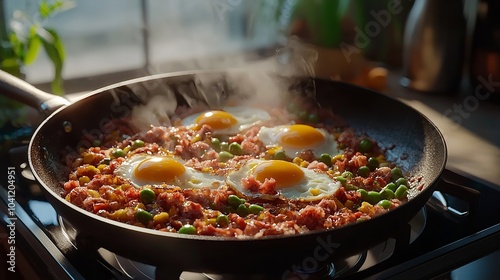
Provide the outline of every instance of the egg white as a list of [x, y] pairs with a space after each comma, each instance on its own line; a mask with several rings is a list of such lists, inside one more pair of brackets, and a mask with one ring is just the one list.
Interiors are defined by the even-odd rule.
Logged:
[[[271, 120], [269, 113], [262, 109], [240, 106], [234, 106], [232, 107], [224, 107], [220, 110], [230, 113], [237, 121], [237, 123], [225, 129], [215, 130], [215, 134], [227, 135], [236, 134], [245, 130], [252, 126], [256, 125], [263, 121]], [[204, 112], [193, 114], [186, 117], [180, 122], [184, 126], [188, 126], [196, 124], [196, 119], [202, 114], [208, 112], [204, 110]]]
[[260, 163], [265, 162], [265, 160], [255, 159], [250, 160], [239, 169], [229, 173], [226, 181], [227, 185], [241, 195], [247, 197], [269, 200], [275, 199], [281, 196], [291, 200], [315, 201], [334, 194], [341, 186], [341, 182], [335, 181], [326, 174], [318, 173], [313, 170], [301, 167], [300, 168], [304, 173], [304, 177], [297, 185], [284, 188], [276, 188], [277, 195], [262, 194], [257, 192], [253, 192], [243, 187], [241, 183], [242, 179], [252, 176], [254, 168]]
[[[221, 176], [214, 175], [207, 173], [203, 173], [191, 167], [185, 166], [185, 173], [176, 178], [176, 185], [184, 189], [189, 188], [199, 189], [205, 187], [216, 189], [224, 183], [224, 178]], [[134, 175], [134, 171], [140, 163], [146, 160], [161, 157], [147, 154], [136, 154], [122, 163], [122, 164], [115, 169], [115, 174], [122, 177], [127, 178], [137, 187], [140, 187], [146, 185], [161, 184], [162, 182], [149, 181], [138, 178]], [[176, 156], [175, 160], [184, 165], [184, 161]]]
[[280, 140], [284, 134], [284, 130], [290, 126], [288, 125], [279, 125], [281, 126], [268, 127], [262, 126], [257, 136], [268, 148], [277, 146], [281, 147], [286, 156], [290, 158], [294, 158], [296, 156], [301, 152], [305, 150], [311, 150], [316, 157], [318, 157], [322, 154], [326, 153], [331, 155], [335, 155], [339, 153], [338, 145], [334, 138], [334, 136], [325, 130], [320, 128], [315, 128], [323, 135], [324, 141], [318, 145], [307, 145], [305, 142], [303, 147], [298, 147], [290, 146]]

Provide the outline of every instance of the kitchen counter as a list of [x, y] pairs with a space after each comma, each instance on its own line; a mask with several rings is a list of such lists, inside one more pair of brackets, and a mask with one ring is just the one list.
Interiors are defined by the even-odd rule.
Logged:
[[431, 120], [443, 134], [448, 148], [448, 155], [447, 168], [472, 175], [478, 178], [497, 185], [500, 183], [500, 103], [487, 98], [482, 100], [476, 97], [470, 85], [466, 82], [453, 94], [436, 94], [417, 92], [400, 86], [399, 81], [401, 74], [397, 71], [389, 71], [388, 84], [385, 94], [397, 98], [421, 112]]

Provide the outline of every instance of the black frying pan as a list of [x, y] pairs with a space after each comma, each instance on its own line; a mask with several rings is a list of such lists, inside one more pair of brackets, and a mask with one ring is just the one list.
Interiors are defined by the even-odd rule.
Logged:
[[36, 178], [40, 183], [47, 199], [61, 215], [77, 229], [81, 243], [93, 248], [103, 247], [127, 258], [161, 267], [164, 274], [177, 278], [181, 271], [196, 271], [226, 273], [276, 273], [280, 276], [288, 273], [295, 268], [314, 269], [331, 260], [348, 256], [367, 247], [396, 236], [407, 228], [407, 224], [425, 204], [432, 194], [446, 163], [446, 145], [440, 132], [428, 119], [410, 107], [392, 98], [370, 90], [339, 82], [317, 79], [304, 79], [302, 84], [315, 83], [317, 103], [330, 107], [347, 121], [350, 126], [366, 133], [384, 147], [394, 147], [387, 151], [387, 158], [402, 167], [407, 176], [421, 178], [422, 189], [413, 188], [408, 202], [394, 210], [370, 220], [335, 229], [294, 236], [275, 236], [258, 239], [241, 240], [228, 238], [173, 234], [132, 226], [100, 217], [74, 206], [60, 196], [62, 181], [66, 181], [68, 172], [60, 162], [61, 152], [71, 153], [88, 144], [81, 140], [85, 133], [110, 133], [106, 123], [111, 119], [129, 116], [134, 107], [145, 103], [156, 95], [169, 95], [173, 104], [209, 103], [236, 94], [226, 80], [227, 72], [197, 72], [159, 75], [129, 81], [101, 89], [89, 94], [71, 105], [61, 104], [61, 99], [53, 100], [53, 96], [36, 91], [36, 98], [32, 98], [33, 88], [3, 73], [0, 77], [1, 91], [5, 94], [17, 96], [31, 106], [62, 105], [39, 126], [30, 142], [29, 151], [29, 161]]

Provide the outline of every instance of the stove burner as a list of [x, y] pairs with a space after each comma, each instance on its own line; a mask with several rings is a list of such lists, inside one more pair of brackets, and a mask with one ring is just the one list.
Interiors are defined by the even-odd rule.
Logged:
[[[336, 261], [315, 271], [295, 271], [288, 275], [286, 279], [290, 280], [301, 279], [334, 279], [367, 269], [390, 258], [397, 250], [399, 246], [407, 246], [415, 241], [423, 231], [425, 227], [427, 216], [426, 210], [424, 207], [409, 223], [410, 230], [405, 240], [409, 240], [409, 244], [400, 244], [392, 237], [368, 250], [348, 258]], [[159, 269], [153, 266], [128, 259], [102, 248], [97, 249], [98, 255], [111, 266], [131, 279], [153, 279], [158, 278], [162, 280], [165, 276], [169, 278], [174, 277], [177, 272]], [[241, 276], [235, 275], [186, 272], [182, 272], [179, 279], [188, 280], [231, 280], [242, 279]], [[70, 223], [60, 216], [58, 218], [64, 236], [75, 248], [84, 246], [84, 242], [77, 242], [78, 238], [77, 232]], [[245, 275], [245, 279], [276, 279], [276, 276], [256, 275], [249, 276]], [[90, 248], [78, 248], [84, 251]]]

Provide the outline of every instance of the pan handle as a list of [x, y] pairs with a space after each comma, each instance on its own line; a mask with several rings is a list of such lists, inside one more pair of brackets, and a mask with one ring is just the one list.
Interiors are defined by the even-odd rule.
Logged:
[[0, 93], [7, 97], [25, 104], [36, 109], [45, 115], [49, 115], [58, 108], [70, 104], [68, 100], [62, 97], [45, 92], [22, 80], [4, 71], [0, 71]]

